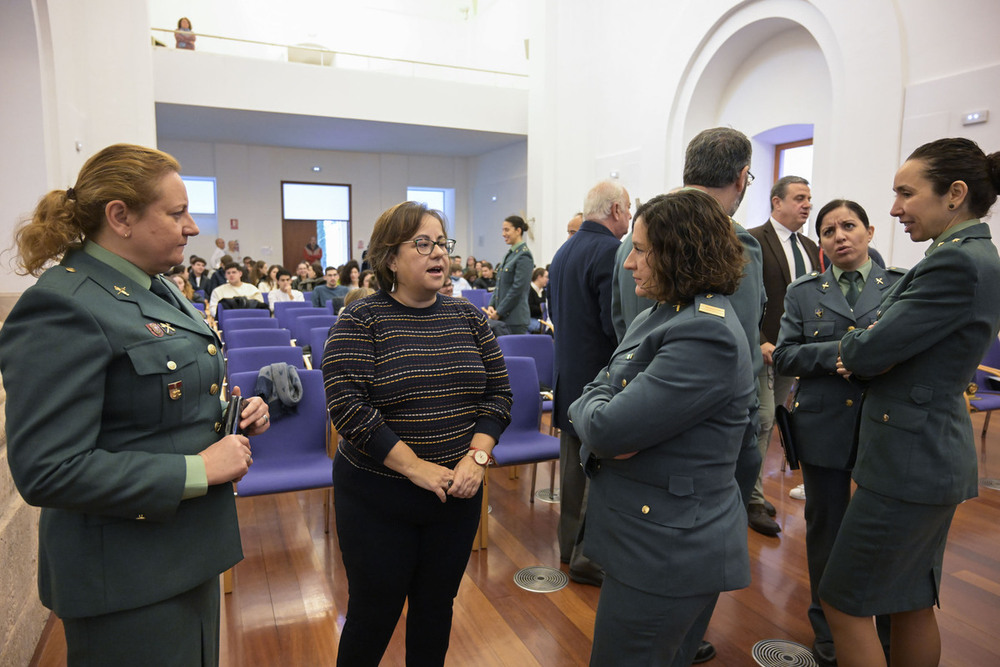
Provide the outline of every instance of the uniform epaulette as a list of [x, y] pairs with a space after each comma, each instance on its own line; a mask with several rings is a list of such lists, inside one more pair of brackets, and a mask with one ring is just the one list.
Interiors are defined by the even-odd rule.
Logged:
[[705, 294], [704, 296], [700, 296], [695, 299], [697, 307], [696, 310], [699, 313], [703, 313], [719, 317], [724, 318], [726, 313], [725, 308], [714, 305], [710, 302], [714, 295], [712, 294]]
[[902, 275], [906, 273], [908, 270], [901, 267], [891, 266], [884, 269], [888, 272], [896, 273]]

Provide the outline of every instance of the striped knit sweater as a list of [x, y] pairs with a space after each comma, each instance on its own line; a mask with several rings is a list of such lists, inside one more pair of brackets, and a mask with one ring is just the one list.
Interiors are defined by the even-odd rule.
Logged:
[[322, 360], [328, 407], [333, 422], [343, 439], [338, 451], [348, 461], [362, 469], [394, 477], [402, 476], [382, 465], [383, 460], [398, 441], [404, 441], [420, 458], [452, 468], [468, 451], [473, 434], [481, 432], [497, 439], [510, 422], [511, 393], [503, 357], [482, 313], [464, 299], [438, 295], [436, 303], [426, 309], [409, 308], [397, 302], [383, 290], [354, 303], [342, 313], [332, 331]]

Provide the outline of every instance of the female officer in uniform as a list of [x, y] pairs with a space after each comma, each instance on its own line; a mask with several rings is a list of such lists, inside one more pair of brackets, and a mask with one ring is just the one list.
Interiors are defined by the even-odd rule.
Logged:
[[637, 210], [632, 249], [623, 266], [633, 272], [637, 294], [659, 302], [636, 317], [605, 368], [568, 410], [582, 444], [581, 457], [591, 478], [587, 514], [586, 556], [604, 567], [605, 577], [596, 614], [591, 665], [690, 665], [701, 641], [720, 591], [746, 587], [750, 581], [745, 510], [734, 473], [756, 389], [748, 341], [727, 296], [735, 291], [743, 273], [744, 255], [729, 217], [712, 197], [694, 189], [653, 198]]
[[938, 602], [942, 562], [948, 530], [957, 504], [977, 495], [977, 460], [964, 391], [1000, 326], [1000, 261], [987, 224], [979, 220], [995, 202], [1000, 185], [1000, 152], [987, 156], [971, 139], [940, 139], [917, 148], [897, 172], [893, 186], [896, 196], [890, 214], [898, 218], [913, 241], [931, 241], [924, 257], [889, 290], [872, 327], [850, 330], [840, 342], [841, 374], [870, 379], [861, 413], [857, 459], [852, 476], [859, 487], [852, 497], [819, 586], [819, 595], [836, 644], [838, 664], [844, 667], [885, 665], [885, 660], [870, 616], [891, 613], [891, 664], [918, 667], [940, 663], [940, 639], [932, 605]]
[[523, 239], [523, 234], [529, 230], [527, 224], [520, 216], [512, 215], [505, 219], [502, 226], [502, 234], [505, 242], [511, 247], [504, 257], [495, 274], [496, 285], [486, 312], [489, 319], [502, 321], [506, 324], [511, 334], [526, 334], [530, 318], [528, 299], [528, 292], [531, 288], [531, 276], [534, 266], [532, 255]]
[[[27, 503], [42, 507], [39, 531], [39, 588], [41, 601], [64, 621], [69, 665], [212, 665], [218, 662], [219, 604], [218, 575], [242, 558], [231, 480], [242, 478], [252, 461], [247, 437], [218, 434], [224, 411], [219, 395], [224, 369], [219, 342], [204, 320], [171, 283], [158, 275], [184, 260], [186, 240], [200, 231], [187, 211], [187, 197], [176, 160], [161, 151], [121, 143], [102, 150], [85, 163], [73, 188], [48, 192], [16, 235], [22, 271], [42, 277], [20, 297], [0, 333], [0, 366], [7, 391], [7, 453], [14, 482]], [[267, 406], [257, 397], [244, 402], [241, 426], [249, 436], [268, 428]], [[41, 272], [54, 259], [61, 262]]]
[[[850, 330], [867, 328], [876, 318], [876, 312], [887, 289], [904, 273], [898, 268], [882, 269], [869, 258], [869, 246], [873, 233], [866, 211], [854, 201], [839, 199], [827, 203], [817, 215], [816, 228], [820, 244], [831, 265], [825, 272], [813, 272], [788, 287], [774, 360], [775, 372], [799, 379], [792, 415], [792, 427], [806, 491], [806, 545], [812, 600], [808, 614], [815, 636], [813, 652], [819, 666], [836, 665], [832, 636], [820, 605], [817, 589], [851, 495], [851, 469], [853, 464], [855, 427], [863, 388], [838, 376], [836, 366], [839, 340]], [[885, 644], [889, 634], [882, 632]], [[888, 630], [887, 617], [882, 624]]]

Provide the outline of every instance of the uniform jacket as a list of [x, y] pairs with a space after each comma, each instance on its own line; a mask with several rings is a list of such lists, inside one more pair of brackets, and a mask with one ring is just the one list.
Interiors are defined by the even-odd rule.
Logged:
[[[765, 310], [761, 331], [761, 342], [776, 343], [778, 336], [785, 295], [787, 287], [793, 280], [790, 268], [783, 247], [771, 221], [769, 219], [765, 224], [747, 231], [760, 243], [763, 263], [763, 282], [766, 293], [768, 306]], [[801, 240], [801, 248], [809, 258], [814, 268], [818, 269], [820, 265], [818, 249], [815, 243], [800, 233], [797, 238]]]
[[875, 328], [850, 330], [841, 341], [841, 355], [845, 366], [859, 376], [871, 378], [862, 410], [858, 455], [853, 476], [858, 485], [884, 495], [915, 503], [951, 505], [977, 495], [977, 462], [970, 417], [962, 394], [1000, 327], [1000, 262], [987, 225], [981, 222], [934, 243], [929, 253], [895, 284], [882, 303]]
[[70, 251], [61, 264], [50, 269], [21, 296], [0, 332], [0, 366], [7, 392], [6, 417], [8, 460], [17, 489], [30, 504], [42, 507], [39, 529], [39, 586], [41, 602], [63, 617], [85, 617], [144, 606], [187, 591], [224, 571], [242, 558], [232, 485], [209, 486], [207, 495], [182, 501], [186, 471], [184, 455], [195, 455], [215, 441], [223, 407], [218, 397], [224, 370], [220, 342], [195, 309], [166, 281], [185, 311], [178, 310], [115, 269], [81, 251]]
[[[667, 304], [639, 313], [607, 365], [570, 408], [570, 416], [582, 442], [581, 457], [591, 474], [587, 513], [586, 556], [601, 564], [608, 575], [626, 584], [657, 595], [680, 597], [744, 588], [750, 581], [745, 512], [733, 472], [748, 422], [748, 408], [757, 391], [746, 337], [727, 297], [719, 295], [703, 295], [679, 311]], [[632, 458], [617, 460], [613, 456], [638, 451]]]
[[496, 285], [489, 304], [497, 310], [500, 320], [513, 327], [527, 327], [530, 319], [527, 300], [534, 263], [532, 254], [525, 243], [516, 248], [508, 250], [495, 272]]
[[886, 270], [873, 263], [863, 290], [852, 311], [834, 276], [832, 267], [821, 273], [815, 271], [788, 286], [774, 360], [775, 371], [782, 375], [799, 377], [792, 414], [793, 437], [800, 460], [811, 465], [844, 470], [850, 469], [853, 457], [857, 417], [861, 405], [862, 385], [845, 379], [835, 372], [840, 339], [849, 331], [865, 328], [874, 322], [884, 294], [904, 273], [901, 269], [891, 268]]
[[611, 316], [612, 277], [616, 251], [621, 243], [608, 228], [594, 221], [585, 220], [577, 232], [558, 249], [550, 266], [549, 298], [555, 337], [555, 365], [554, 417], [556, 426], [575, 436], [575, 431], [567, 416], [569, 405], [580, 396], [584, 386], [604, 367], [617, 346], [617, 340]]

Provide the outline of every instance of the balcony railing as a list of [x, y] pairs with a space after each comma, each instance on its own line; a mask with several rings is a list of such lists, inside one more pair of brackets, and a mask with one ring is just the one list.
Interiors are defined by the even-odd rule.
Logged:
[[[265, 60], [293, 63], [349, 70], [368, 71], [417, 78], [424, 78], [509, 88], [526, 89], [528, 85], [528, 74], [456, 65], [436, 63], [332, 50], [317, 44], [281, 44], [195, 32], [197, 39], [195, 53], [199, 51]], [[175, 49], [174, 29], [152, 28], [154, 47]]]

